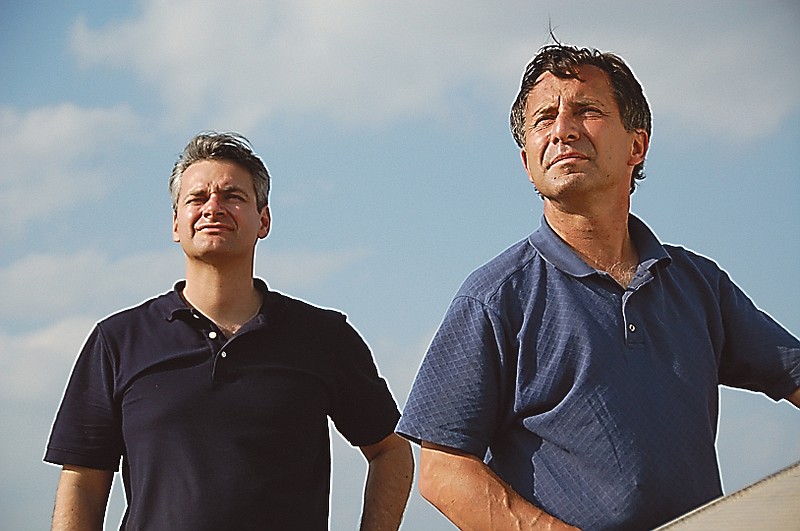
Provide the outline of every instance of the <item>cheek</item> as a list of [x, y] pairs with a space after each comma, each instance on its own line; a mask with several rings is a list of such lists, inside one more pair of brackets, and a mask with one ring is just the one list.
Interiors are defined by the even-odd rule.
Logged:
[[529, 154], [535, 156], [538, 162], [542, 160], [549, 144], [547, 132], [539, 132], [538, 132], [528, 134], [526, 146], [530, 147]]
[[176, 220], [178, 230], [184, 230], [192, 226], [196, 220], [198, 216], [193, 212], [188, 210], [184, 210], [179, 212]]

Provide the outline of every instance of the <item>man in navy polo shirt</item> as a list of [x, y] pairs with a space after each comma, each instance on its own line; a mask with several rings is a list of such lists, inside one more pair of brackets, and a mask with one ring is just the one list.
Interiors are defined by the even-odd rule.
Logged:
[[185, 252], [186, 278], [170, 292], [102, 320], [91, 333], [75, 365], [48, 443], [45, 460], [62, 465], [53, 518], [53, 529], [101, 529], [112, 478], [120, 463], [128, 505], [121, 528], [140, 530], [307, 530], [328, 528], [330, 461], [328, 417], [351, 444], [359, 447], [368, 461], [361, 529], [398, 529], [414, 473], [410, 444], [392, 432], [400, 415], [386, 384], [378, 374], [369, 349], [341, 313], [317, 308], [268, 289], [264, 282], [253, 278], [255, 243], [268, 235], [271, 220], [268, 207], [269, 173], [246, 139], [237, 134], [201, 133], [191, 140], [173, 168], [170, 184], [174, 210], [173, 238]]
[[651, 116], [642, 88], [625, 63], [613, 54], [555, 44], [543, 47], [527, 68], [511, 114], [512, 130], [528, 175], [545, 204], [541, 228], [474, 272], [458, 291], [422, 363], [397, 431], [422, 445], [419, 488], [423, 496], [462, 529], [651, 529], [722, 494], [714, 445], [718, 414], [718, 386], [722, 384], [762, 392], [776, 401], [785, 398], [800, 407], [800, 342], [754, 305], [715, 263], [678, 246], [662, 245], [644, 223], [629, 213], [630, 195], [641, 174], [650, 139]]

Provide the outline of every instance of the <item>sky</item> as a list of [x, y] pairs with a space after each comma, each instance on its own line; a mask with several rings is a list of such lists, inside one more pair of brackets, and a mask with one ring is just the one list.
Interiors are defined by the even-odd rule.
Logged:
[[[800, 4], [792, 0], [680, 2], [340, 0], [336, 2], [240, 0], [221, 2], [173, 0], [4, 2], [0, 19], [0, 187], [5, 223], [0, 236], [0, 427], [0, 529], [47, 528], [59, 469], [41, 461], [49, 431], [74, 359], [95, 321], [167, 290], [183, 275], [183, 253], [171, 240], [171, 208], [166, 179], [188, 139], [201, 130], [238, 131], [249, 138], [272, 172], [272, 234], [257, 246], [256, 273], [275, 289], [321, 306], [341, 309], [371, 346], [380, 369], [402, 407], [425, 350], [457, 288], [468, 273], [538, 227], [542, 206], [527, 179], [508, 128], [508, 113], [526, 63], [547, 40], [550, 25], [562, 42], [616, 52], [624, 57], [642, 83], [653, 110], [654, 126], [645, 179], [634, 194], [632, 208], [664, 242], [678, 243], [716, 260], [756, 303], [795, 334], [800, 333], [800, 178], [800, 98]], [[722, 388], [718, 451], [725, 492], [730, 493], [800, 459], [800, 411], [756, 394]], [[334, 434], [331, 530], [357, 528], [365, 464], [360, 453]], [[454, 527], [414, 493], [402, 529], [448, 530]], [[125, 502], [117, 479], [108, 512], [107, 529], [117, 528]]]

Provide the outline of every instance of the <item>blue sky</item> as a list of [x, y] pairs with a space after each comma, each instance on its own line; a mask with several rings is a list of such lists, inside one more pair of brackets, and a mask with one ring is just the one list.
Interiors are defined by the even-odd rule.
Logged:
[[[276, 289], [321, 305], [343, 309], [373, 348], [378, 363], [401, 406], [426, 347], [456, 289], [470, 271], [537, 228], [542, 205], [527, 181], [506, 121], [525, 63], [547, 39], [549, 20], [563, 42], [616, 51], [627, 60], [643, 84], [654, 112], [654, 131], [644, 181], [633, 197], [633, 208], [664, 241], [681, 244], [717, 260], [758, 304], [796, 334], [800, 332], [800, 208], [799, 150], [800, 8], [794, 1], [662, 2], [474, 1], [350, 1], [340, 2], [231, 0], [223, 2], [145, 0], [131, 2], [72, 1], [4, 4], [0, 25], [0, 189], [6, 216], [0, 239], [0, 359], [4, 368], [0, 375], [0, 529], [40, 529], [48, 526], [58, 469], [40, 462], [49, 429], [73, 360], [94, 321], [169, 289], [184, 269], [180, 248], [171, 242], [167, 178], [175, 158], [192, 134], [207, 129], [239, 131], [249, 137], [273, 173], [273, 233], [257, 247], [256, 273]], [[730, 492], [800, 459], [800, 411], [751, 393], [723, 390], [718, 446], [725, 490]], [[365, 466], [359, 453], [334, 436], [332, 529], [355, 529]], [[414, 495], [403, 529], [453, 529], [439, 514]], [[108, 529], [118, 526], [122, 506], [120, 485], [114, 486]]]

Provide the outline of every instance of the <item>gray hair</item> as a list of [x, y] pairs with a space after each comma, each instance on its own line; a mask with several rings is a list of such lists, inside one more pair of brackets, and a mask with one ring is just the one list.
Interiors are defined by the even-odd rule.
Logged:
[[181, 184], [181, 177], [188, 167], [197, 162], [208, 160], [229, 161], [240, 165], [250, 173], [256, 194], [257, 207], [260, 212], [267, 205], [270, 186], [270, 175], [263, 161], [255, 153], [249, 141], [243, 136], [237, 133], [220, 133], [212, 131], [198, 133], [190, 140], [175, 163], [169, 181], [169, 188], [172, 200], [173, 211], [177, 212], [177, 205]]

